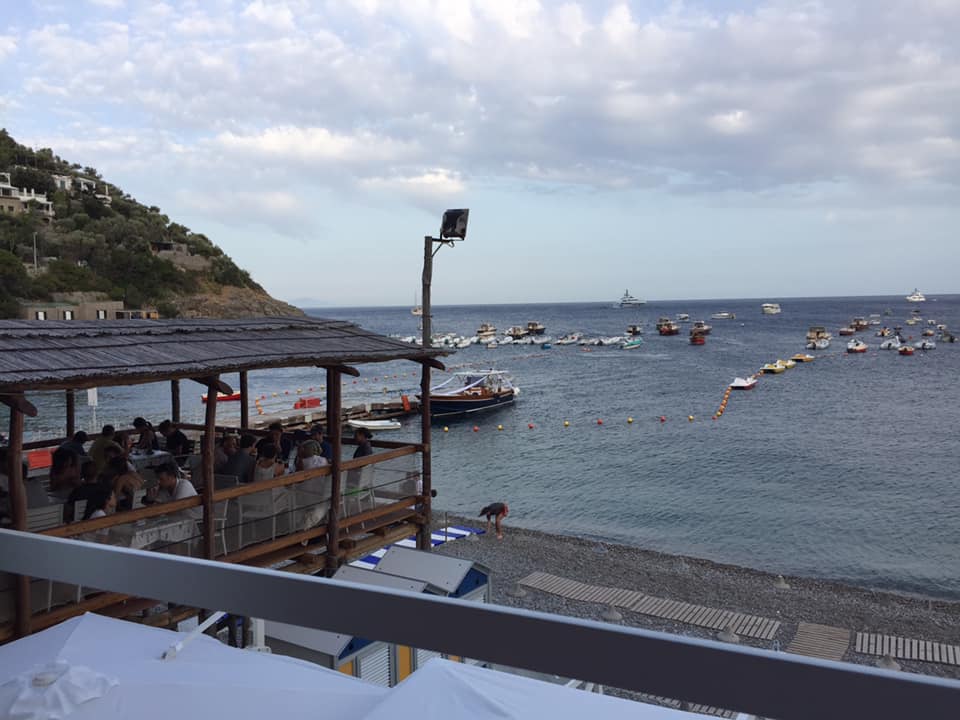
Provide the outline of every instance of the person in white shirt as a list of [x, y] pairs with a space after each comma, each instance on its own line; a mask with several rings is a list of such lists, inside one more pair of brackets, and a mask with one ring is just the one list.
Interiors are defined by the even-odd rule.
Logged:
[[[169, 502], [197, 496], [197, 492], [190, 480], [179, 476], [176, 465], [172, 463], [165, 463], [156, 469], [156, 473], [158, 480], [158, 485], [148, 491], [145, 501], [149, 504], [160, 502]], [[202, 508], [198, 506], [180, 511], [176, 514], [199, 521], [202, 517]]]

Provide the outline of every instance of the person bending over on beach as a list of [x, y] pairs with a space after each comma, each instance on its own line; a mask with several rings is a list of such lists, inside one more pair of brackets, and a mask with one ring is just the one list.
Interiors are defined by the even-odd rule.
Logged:
[[487, 520], [487, 533], [490, 532], [491, 517], [495, 517], [495, 526], [498, 539], [502, 540], [503, 536], [501, 524], [502, 518], [506, 517], [509, 511], [508, 504], [501, 502], [497, 502], [486, 506], [480, 511], [479, 516], [486, 516]]

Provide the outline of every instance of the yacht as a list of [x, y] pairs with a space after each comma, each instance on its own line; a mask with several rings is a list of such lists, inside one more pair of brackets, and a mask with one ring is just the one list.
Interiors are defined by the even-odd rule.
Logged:
[[913, 292], [905, 298], [908, 302], [924, 302], [926, 299], [924, 295], [917, 289], [915, 288]]
[[626, 289], [618, 304], [620, 308], [631, 307], [638, 307], [645, 304], [645, 300], [639, 299], [631, 295]]
[[781, 308], [779, 304], [775, 303], [765, 303], [761, 305], [762, 313], [772, 315], [781, 313]]

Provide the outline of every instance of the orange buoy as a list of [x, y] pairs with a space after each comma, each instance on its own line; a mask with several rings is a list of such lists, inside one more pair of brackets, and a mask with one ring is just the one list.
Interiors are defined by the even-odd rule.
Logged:
[[479, 431], [479, 427], [475, 425], [472, 429], [475, 433]]
[[597, 425], [603, 425], [603, 420], [601, 419], [597, 419]]
[[409, 397], [406, 395], [401, 395], [402, 406], [405, 412], [410, 412], [411, 408]]
[[534, 427], [535, 427], [533, 423], [528, 423], [528, 429], [534, 429]]
[[659, 417], [659, 421], [662, 423], [666, 422], [666, 417], [662, 415]]

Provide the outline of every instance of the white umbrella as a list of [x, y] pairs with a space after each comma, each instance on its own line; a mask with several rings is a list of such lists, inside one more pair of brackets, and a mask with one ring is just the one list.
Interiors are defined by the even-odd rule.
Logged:
[[0, 714], [1, 718], [40, 720], [134, 718], [138, 720], [186, 720], [190, 718], [247, 720], [335, 717], [341, 720], [363, 717], [389, 690], [300, 660], [228, 647], [208, 636], [197, 636], [170, 660], [161, 660], [163, 653], [186, 635], [87, 613], [46, 630], [0, 647]]
[[705, 716], [588, 692], [522, 676], [439, 659], [432, 659], [393, 689], [374, 710], [364, 716], [364, 720], [395, 720], [399, 718], [417, 718], [421, 720], [469, 720], [547, 718], [558, 720], [694, 720]]

